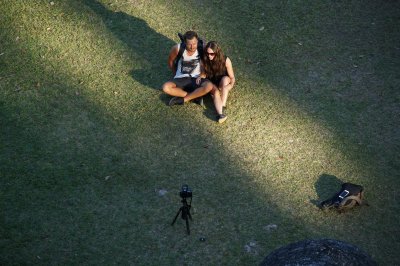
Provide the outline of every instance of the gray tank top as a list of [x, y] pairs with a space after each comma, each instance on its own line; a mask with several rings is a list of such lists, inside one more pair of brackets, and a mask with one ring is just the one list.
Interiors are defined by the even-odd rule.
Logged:
[[197, 50], [196, 50], [194, 54], [190, 56], [187, 54], [187, 50], [185, 49], [182, 55], [182, 56], [178, 62], [177, 66], [177, 70], [174, 78], [191, 77], [197, 78], [200, 74], [200, 56]]

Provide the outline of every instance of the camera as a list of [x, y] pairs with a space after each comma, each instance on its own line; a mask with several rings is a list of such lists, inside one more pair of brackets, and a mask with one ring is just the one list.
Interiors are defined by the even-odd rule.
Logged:
[[180, 197], [184, 199], [185, 198], [191, 198], [192, 196], [192, 191], [189, 187], [189, 186], [185, 184], [186, 185], [182, 185], [180, 193], [179, 192]]

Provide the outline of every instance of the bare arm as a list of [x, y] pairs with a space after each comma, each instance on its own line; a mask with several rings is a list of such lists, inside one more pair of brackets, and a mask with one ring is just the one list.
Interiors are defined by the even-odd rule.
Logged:
[[177, 56], [179, 52], [179, 44], [176, 44], [171, 48], [168, 59], [168, 66], [172, 71], [174, 75], [176, 72], [174, 61]]
[[202, 79], [206, 78], [206, 74], [204, 70], [204, 66], [203, 61], [200, 61], [200, 67], [201, 71], [200, 75], [196, 80], [196, 84], [200, 85], [199, 84], [201, 83], [201, 79]]
[[206, 73], [205, 72], [204, 65], [203, 61], [200, 61], [200, 73], [201, 71], [200, 77], [202, 78], [206, 78]]
[[232, 87], [233, 87], [235, 83], [235, 79], [232, 63], [229, 57], [228, 59], [227, 57], [226, 62], [226, 67], [228, 75], [231, 80], [231, 83], [230, 83]]

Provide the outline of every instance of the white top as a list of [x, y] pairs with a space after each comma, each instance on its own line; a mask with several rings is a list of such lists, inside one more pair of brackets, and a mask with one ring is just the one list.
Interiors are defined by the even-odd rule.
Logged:
[[200, 56], [198, 52], [198, 50], [196, 50], [194, 54], [190, 56], [187, 54], [187, 50], [185, 49], [182, 55], [182, 56], [179, 60], [177, 66], [177, 70], [174, 78], [191, 77], [197, 78], [200, 74]]

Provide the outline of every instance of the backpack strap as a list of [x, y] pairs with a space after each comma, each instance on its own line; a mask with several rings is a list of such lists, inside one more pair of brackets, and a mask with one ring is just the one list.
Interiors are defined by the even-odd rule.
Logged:
[[178, 33], [178, 37], [179, 37], [182, 43], [184, 43], [184, 38], [182, 34], [180, 33]]
[[180, 45], [178, 53], [174, 61], [175, 67], [175, 69], [178, 69], [178, 63], [182, 56], [186, 47], [185, 43], [183, 42], [181, 42]]
[[340, 203], [338, 207], [339, 209], [343, 209], [350, 208], [354, 207], [355, 204], [357, 204], [361, 206], [363, 204], [361, 198], [358, 196], [347, 196], [349, 197], [345, 197]]
[[203, 60], [204, 52], [204, 41], [201, 39], [198, 40], [198, 44], [197, 48], [200, 58], [200, 60]]
[[183, 35], [180, 33], [178, 33], [179, 38], [181, 42], [180, 44], [178, 53], [175, 59], [174, 60], [175, 69], [176, 71], [178, 67], [178, 63], [184, 52], [186, 46], [185, 44]]

